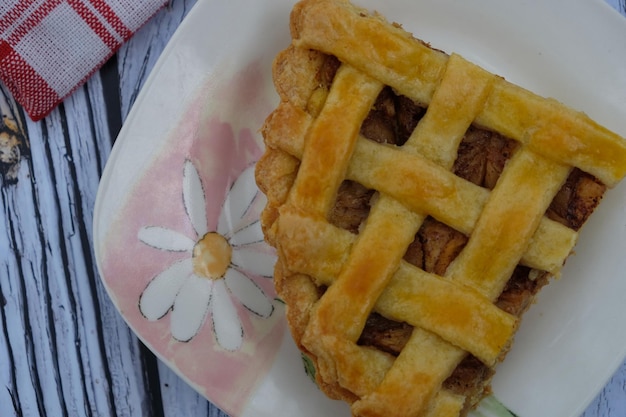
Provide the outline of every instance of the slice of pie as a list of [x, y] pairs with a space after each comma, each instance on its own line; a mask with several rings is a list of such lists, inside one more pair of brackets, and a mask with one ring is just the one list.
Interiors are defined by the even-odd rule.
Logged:
[[576, 111], [514, 85], [454, 54], [447, 55], [412, 37], [398, 25], [341, 0], [305, 0], [295, 5], [291, 15], [292, 44], [275, 58], [274, 80], [281, 102], [262, 127], [267, 150], [257, 166], [257, 184], [269, 199], [261, 218], [266, 240], [278, 250], [274, 285], [287, 306], [287, 317], [296, 344], [314, 362], [318, 384], [328, 396], [350, 402], [353, 416], [465, 416], [487, 394], [494, 367], [508, 352], [520, 319], [540, 289], [558, 273], [577, 240], [577, 231], [596, 207], [607, 187], [613, 187], [626, 173], [626, 141]]

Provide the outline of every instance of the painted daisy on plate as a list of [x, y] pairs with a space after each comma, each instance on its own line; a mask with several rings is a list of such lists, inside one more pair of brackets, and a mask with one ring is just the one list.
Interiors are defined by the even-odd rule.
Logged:
[[242, 305], [249, 313], [261, 318], [269, 318], [275, 310], [272, 301], [254, 281], [254, 277], [271, 277], [274, 263], [274, 255], [261, 250], [254, 244], [263, 241], [259, 219], [250, 221], [247, 215], [259, 193], [254, 182], [254, 166], [249, 167], [234, 181], [224, 200], [217, 224], [217, 230], [209, 230], [206, 211], [207, 200], [199, 174], [192, 162], [188, 160], [184, 163], [182, 197], [186, 213], [196, 235], [189, 236], [165, 227], [151, 226], [141, 228], [138, 233], [139, 240], [154, 248], [171, 252], [185, 252], [190, 255], [174, 263], [158, 274], [148, 283], [139, 300], [139, 310], [149, 320], [158, 320], [164, 317], [171, 311], [171, 334], [178, 341], [189, 341], [196, 335], [210, 316], [217, 343], [223, 348], [230, 351], [238, 350], [243, 342], [244, 332], [236, 303]]

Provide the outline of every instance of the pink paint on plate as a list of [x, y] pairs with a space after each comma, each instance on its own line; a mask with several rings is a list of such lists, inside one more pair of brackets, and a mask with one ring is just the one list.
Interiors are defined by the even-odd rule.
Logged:
[[[103, 246], [102, 267], [104, 277], [122, 314], [140, 337], [154, 352], [207, 397], [220, 399], [220, 406], [230, 414], [239, 415], [251, 394], [270, 369], [286, 328], [280, 304], [277, 300], [270, 277], [274, 258], [273, 251], [263, 242], [258, 219], [264, 200], [254, 184], [253, 165], [262, 153], [262, 144], [258, 131], [272, 104], [260, 99], [263, 80], [259, 64], [253, 63], [226, 82], [211, 80], [193, 102], [170, 135], [166, 145], [139, 178], [108, 234]], [[228, 108], [206, 103], [229, 103]]]

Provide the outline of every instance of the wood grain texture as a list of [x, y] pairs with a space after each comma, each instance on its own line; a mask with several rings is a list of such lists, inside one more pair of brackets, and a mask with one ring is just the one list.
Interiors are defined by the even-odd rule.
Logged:
[[[12, 157], [0, 163], [0, 416], [198, 416], [221, 417], [226, 416], [191, 388], [150, 353], [129, 329], [111, 302], [98, 277], [92, 247], [92, 219], [98, 183], [116, 135], [165, 45], [194, 4], [196, 0], [174, 0], [137, 33], [107, 64], [48, 117], [37, 123], [30, 121], [4, 88], [0, 88], [0, 131], [11, 131], [15, 142], [0, 144], [0, 152], [10, 149]], [[583, 417], [626, 417], [626, 362], [584, 413]], [[626, 0], [606, 1], [626, 15]]]

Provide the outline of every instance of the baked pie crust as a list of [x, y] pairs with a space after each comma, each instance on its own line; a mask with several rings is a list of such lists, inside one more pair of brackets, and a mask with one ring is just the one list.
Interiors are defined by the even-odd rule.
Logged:
[[607, 187], [613, 187], [626, 173], [626, 141], [579, 113], [552, 99], [542, 98], [457, 56], [438, 51], [381, 17], [341, 0], [305, 0], [295, 4], [290, 21], [292, 43], [274, 62], [274, 82], [281, 100], [262, 128], [267, 150], [257, 165], [257, 184], [269, 199], [261, 217], [266, 240], [277, 249], [274, 285], [287, 306], [287, 317], [295, 342], [315, 363], [317, 382], [327, 395], [350, 402], [353, 416], [463, 416], [487, 394], [494, 366], [505, 357], [523, 314], [540, 288], [558, 273], [577, 240], [577, 231], [595, 208]]

